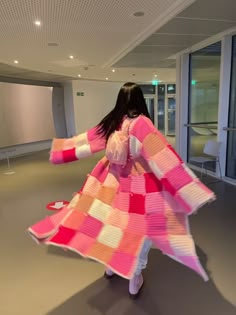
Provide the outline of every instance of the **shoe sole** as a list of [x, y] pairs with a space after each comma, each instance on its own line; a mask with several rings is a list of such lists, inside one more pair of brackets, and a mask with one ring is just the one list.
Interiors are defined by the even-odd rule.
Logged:
[[137, 299], [141, 293], [142, 290], [144, 285], [144, 281], [140, 288], [138, 292], [135, 294], [133, 294], [129, 293], [129, 297], [133, 300]]

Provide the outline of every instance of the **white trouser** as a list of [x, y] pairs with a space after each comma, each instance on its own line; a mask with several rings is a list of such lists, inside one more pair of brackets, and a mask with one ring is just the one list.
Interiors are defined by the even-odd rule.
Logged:
[[148, 260], [148, 255], [152, 245], [152, 241], [148, 239], [147, 238], [144, 242], [142, 249], [139, 256], [139, 259], [136, 271], [135, 270], [135, 275], [137, 275], [141, 274], [142, 270], [146, 268]]

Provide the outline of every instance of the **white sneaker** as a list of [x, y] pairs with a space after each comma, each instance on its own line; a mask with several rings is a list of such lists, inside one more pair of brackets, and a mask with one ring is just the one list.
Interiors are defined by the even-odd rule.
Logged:
[[142, 274], [138, 275], [135, 275], [129, 282], [129, 293], [131, 298], [137, 298], [143, 286], [144, 282]]
[[104, 277], [110, 279], [108, 278], [112, 278], [115, 274], [113, 271], [107, 268], [105, 271], [104, 276]]

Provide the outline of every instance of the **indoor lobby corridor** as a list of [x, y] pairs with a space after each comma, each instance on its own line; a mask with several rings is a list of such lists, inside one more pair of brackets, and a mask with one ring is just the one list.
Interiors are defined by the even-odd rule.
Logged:
[[74, 192], [79, 190], [85, 178], [86, 174], [90, 172], [100, 155], [73, 163], [57, 166], [51, 165], [48, 161], [48, 150], [16, 158], [11, 160], [11, 167], [16, 172], [12, 175], [5, 175], [7, 164], [3, 159], [0, 164], [0, 221], [1, 239], [0, 314], [7, 315], [145, 315], [236, 315], [236, 253], [235, 249], [236, 231], [235, 227], [236, 217], [235, 201], [236, 197], [236, 187], [210, 177], [204, 180], [209, 187], [214, 190], [217, 196], [217, 200], [201, 209], [197, 215], [193, 215], [190, 220], [192, 233], [196, 242], [198, 254], [203, 265], [208, 271], [211, 280], [205, 283], [198, 275], [172, 260], [155, 249], [150, 252], [148, 268], [144, 271], [145, 285], [139, 299], [135, 301], [128, 298], [128, 281], [118, 277], [108, 280], [103, 277], [104, 268], [101, 264], [88, 260], [83, 259], [74, 253], [53, 247], [40, 246], [35, 243], [26, 232], [27, 227], [44, 217], [51, 214], [45, 207], [48, 203], [58, 200], [70, 200]]

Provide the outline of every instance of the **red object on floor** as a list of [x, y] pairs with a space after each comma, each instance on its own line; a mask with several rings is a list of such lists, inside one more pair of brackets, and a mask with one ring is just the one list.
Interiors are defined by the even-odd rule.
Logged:
[[64, 207], [69, 204], [69, 201], [61, 200], [57, 201], [55, 201], [48, 204], [47, 204], [46, 208], [49, 210], [56, 211], [60, 210]]

